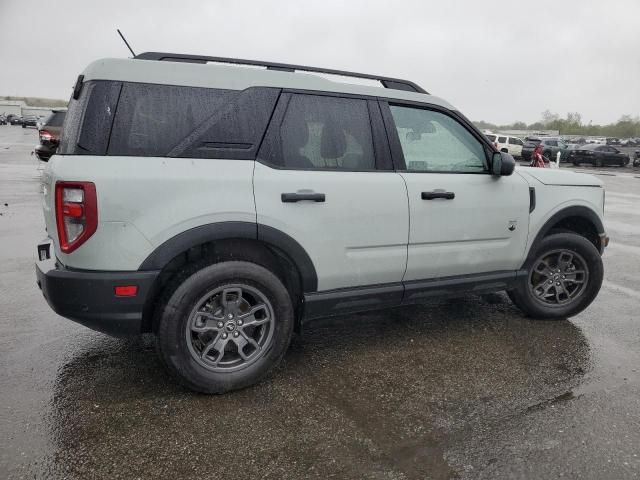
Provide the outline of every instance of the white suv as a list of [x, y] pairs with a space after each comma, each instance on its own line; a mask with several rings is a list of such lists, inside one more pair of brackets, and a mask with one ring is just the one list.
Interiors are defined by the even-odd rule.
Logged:
[[[78, 78], [69, 106], [59, 147], [43, 174], [43, 204], [48, 238], [38, 246], [37, 280], [47, 301], [58, 314], [110, 334], [154, 332], [163, 363], [187, 388], [216, 394], [254, 384], [283, 357], [294, 331], [308, 320], [324, 316], [417, 303], [435, 296], [507, 291], [516, 305], [533, 318], [566, 318], [586, 308], [598, 294], [604, 274], [600, 255], [608, 241], [603, 226], [604, 193], [601, 182], [592, 176], [565, 171], [517, 168], [511, 155], [496, 151], [486, 137], [452, 106], [409, 81], [300, 66], [174, 54], [146, 53], [132, 59], [104, 59], [91, 64]], [[327, 79], [326, 73], [377, 80], [382, 87], [356, 85]], [[231, 63], [265, 67], [248, 69]]]
[[523, 140], [517, 137], [498, 134], [487, 134], [488, 139], [497, 146], [498, 150], [511, 154], [513, 157], [520, 158], [522, 157], [522, 149], [524, 145]]

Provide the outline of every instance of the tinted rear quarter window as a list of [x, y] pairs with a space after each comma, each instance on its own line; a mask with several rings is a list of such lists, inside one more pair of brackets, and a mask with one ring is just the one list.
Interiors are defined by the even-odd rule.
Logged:
[[89, 155], [105, 155], [109, 139], [109, 136], [121, 86], [121, 82], [103, 81], [91, 81], [84, 84], [79, 98], [70, 100], [67, 113], [64, 121], [60, 146], [58, 150], [58, 154]]
[[278, 97], [280, 90], [273, 88], [250, 88], [243, 91], [107, 81], [91, 81], [85, 83], [79, 98], [70, 100], [62, 134], [59, 153], [79, 155], [105, 155], [253, 159], [261, 140]]
[[108, 155], [214, 158], [254, 158], [279, 93], [279, 89], [267, 88], [250, 88], [243, 91], [130, 83], [123, 86], [108, 151]]

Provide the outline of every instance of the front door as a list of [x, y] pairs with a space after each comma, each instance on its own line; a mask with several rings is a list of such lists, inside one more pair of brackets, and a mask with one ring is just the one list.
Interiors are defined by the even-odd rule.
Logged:
[[503, 177], [491, 175], [488, 168], [488, 159], [491, 151], [480, 135], [468, 128], [462, 121], [443, 110], [420, 108], [410, 105], [382, 105], [394, 152], [394, 161], [398, 156], [402, 175], [407, 185], [410, 211], [410, 227], [407, 270], [403, 280], [409, 281], [502, 271], [514, 271], [521, 266], [527, 240], [530, 198], [527, 182], [517, 173]]
[[390, 155], [377, 102], [356, 98], [342, 98], [338, 96], [284, 93], [281, 97], [256, 162], [254, 176], [254, 190], [258, 224], [278, 229], [296, 240], [306, 251], [314, 264], [318, 278], [318, 291], [395, 283], [399, 301], [402, 289], [400, 285], [406, 265], [409, 216], [405, 184], [400, 175], [392, 170]]

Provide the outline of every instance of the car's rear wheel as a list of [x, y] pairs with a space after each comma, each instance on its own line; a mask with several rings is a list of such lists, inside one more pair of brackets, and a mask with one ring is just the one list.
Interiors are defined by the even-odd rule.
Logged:
[[603, 277], [603, 265], [599, 252], [591, 242], [582, 236], [572, 233], [557, 233], [544, 238], [530, 256], [524, 268], [527, 274], [519, 279], [516, 288], [508, 293], [510, 298], [524, 313], [534, 318], [547, 319], [560, 319], [575, 315], [589, 306], [599, 292]]
[[293, 330], [293, 306], [288, 292], [278, 277], [264, 267], [248, 262], [232, 261], [188, 269], [176, 280], [163, 307], [157, 333], [157, 350], [167, 368], [186, 388], [205, 393], [222, 393], [255, 384], [280, 362], [289, 345]]

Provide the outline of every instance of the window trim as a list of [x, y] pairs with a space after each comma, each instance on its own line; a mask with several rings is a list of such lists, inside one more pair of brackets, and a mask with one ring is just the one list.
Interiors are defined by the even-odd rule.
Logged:
[[[463, 116], [457, 112], [442, 107], [437, 105], [411, 101], [406, 101], [394, 99], [379, 99], [379, 103], [386, 129], [392, 154], [393, 163], [396, 171], [405, 173], [444, 174], [492, 175], [491, 171], [489, 167], [489, 152], [497, 151], [485, 136], [478, 130]], [[480, 172], [473, 172], [429, 170], [412, 170], [407, 168], [402, 148], [393, 117], [390, 109], [390, 105], [432, 111], [443, 114], [451, 118], [457, 122], [481, 144], [485, 153], [484, 164], [485, 170]]]
[[[270, 121], [256, 156], [256, 161], [272, 169], [290, 171], [329, 172], [339, 173], [344, 172], [390, 172], [394, 171], [393, 157], [389, 144], [386, 130], [379, 105], [376, 109], [377, 98], [370, 96], [344, 93], [293, 89], [283, 89], [274, 110]], [[280, 130], [288, 109], [289, 102], [294, 95], [319, 96], [360, 100], [365, 100], [369, 117], [369, 122], [373, 147], [375, 169], [342, 169], [292, 167], [273, 163], [265, 159], [274, 154], [272, 150], [276, 150], [275, 154], [282, 158], [282, 144], [280, 136]]]

